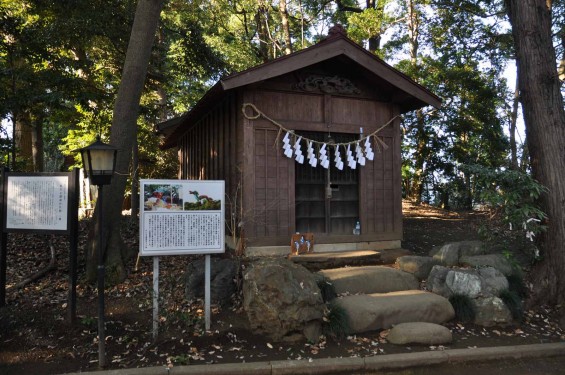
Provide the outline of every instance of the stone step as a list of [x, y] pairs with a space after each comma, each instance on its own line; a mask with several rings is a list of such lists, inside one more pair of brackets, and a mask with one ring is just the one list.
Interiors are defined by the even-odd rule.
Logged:
[[389, 267], [385, 266], [359, 266], [334, 269], [328, 269], [319, 271], [320, 274], [328, 279], [334, 286], [336, 293], [340, 294], [345, 293], [356, 294], [360, 293], [364, 294], [383, 293], [406, 290], [415, 290], [419, 289], [419, 282], [413, 274]]
[[354, 295], [342, 297], [335, 300], [337, 304], [345, 310], [349, 317], [351, 333], [361, 333], [384, 329], [388, 329], [397, 324], [412, 322], [424, 322], [442, 324], [454, 318], [455, 314], [452, 306], [448, 299], [433, 293], [419, 290], [410, 290], [387, 293], [380, 293], [361, 295]]
[[412, 254], [409, 250], [399, 248], [397, 249], [389, 249], [376, 251], [374, 250], [365, 250], [326, 252], [316, 252], [297, 255], [289, 255], [288, 258], [292, 261], [303, 266], [312, 271], [318, 271], [322, 269], [329, 269], [350, 266], [378, 265], [389, 264], [394, 264], [397, 258], [402, 256]]
[[361, 251], [324, 252], [315, 253], [317, 252], [297, 255], [289, 255], [289, 260], [302, 265], [311, 271], [318, 271], [322, 269], [345, 267], [346, 266], [357, 266], [371, 264], [381, 264], [381, 256], [380, 252], [369, 250], [363, 250]]

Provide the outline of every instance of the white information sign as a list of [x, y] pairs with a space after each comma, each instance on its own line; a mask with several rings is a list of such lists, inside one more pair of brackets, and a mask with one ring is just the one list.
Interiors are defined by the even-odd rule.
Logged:
[[224, 203], [224, 181], [175, 180], [140, 180], [141, 191], [140, 198], [140, 256], [150, 256], [223, 253], [225, 244]]
[[48, 230], [63, 231], [67, 230], [68, 220], [68, 188], [69, 180], [67, 176], [8, 176], [6, 206], [6, 229], [13, 229]]

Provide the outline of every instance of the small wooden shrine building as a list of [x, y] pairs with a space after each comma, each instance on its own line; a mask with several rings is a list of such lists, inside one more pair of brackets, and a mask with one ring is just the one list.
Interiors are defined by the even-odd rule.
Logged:
[[[347, 38], [341, 27], [336, 25], [325, 39], [311, 47], [229, 76], [216, 83], [189, 112], [156, 126], [163, 137], [162, 149], [177, 147], [180, 164], [179, 179], [226, 180], [226, 233], [235, 229], [244, 239], [247, 254], [288, 254], [291, 236], [298, 231], [314, 233], [316, 251], [382, 249], [399, 247], [402, 236], [400, 114], [430, 105], [440, 107], [441, 101], [437, 96]], [[357, 221], [360, 225], [360, 235], [353, 234]]]

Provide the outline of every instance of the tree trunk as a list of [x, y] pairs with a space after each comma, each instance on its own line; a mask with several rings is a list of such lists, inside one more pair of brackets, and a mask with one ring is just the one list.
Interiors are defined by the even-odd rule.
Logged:
[[257, 31], [259, 40], [259, 56], [263, 62], [268, 62], [271, 58], [271, 51], [270, 34], [267, 26], [268, 14], [268, 10], [267, 6], [263, 0], [258, 0], [258, 6], [256, 16]]
[[290, 29], [288, 16], [287, 5], [287, 0], [279, 0], [279, 11], [281, 19], [282, 30], [285, 42], [284, 50], [286, 55], [291, 54], [292, 52], [292, 45]]
[[[123, 244], [120, 233], [121, 210], [136, 132], [139, 103], [143, 89], [152, 48], [164, 0], [138, 0], [134, 21], [126, 54], [123, 71], [114, 109], [111, 130], [111, 143], [119, 149], [116, 165], [116, 170], [109, 188], [104, 189], [104, 232], [106, 239], [103, 243], [106, 257], [107, 273], [109, 282], [117, 282], [123, 280], [126, 276], [124, 260], [130, 253]], [[89, 280], [94, 280], [96, 276], [96, 257], [92, 257], [95, 247], [91, 246], [89, 250], [89, 261], [87, 265], [87, 276]]]
[[561, 81], [565, 81], [565, 26], [563, 26], [560, 31], [561, 40], [562, 56], [558, 66], [558, 72], [559, 78]]
[[[421, 108], [416, 113], [416, 132], [415, 134], [416, 148], [414, 155], [415, 159], [414, 165], [415, 171], [413, 178], [409, 195], [412, 200], [417, 203], [421, 203], [424, 189], [425, 169], [425, 162], [427, 161], [429, 152], [428, 147], [428, 142], [429, 138], [425, 126], [425, 122]], [[419, 45], [418, 41], [419, 29], [419, 18], [414, 0], [408, 0], [407, 9], [408, 7], [408, 13], [406, 17], [409, 41], [410, 63], [414, 72], [416, 71], [418, 62], [418, 51]]]
[[535, 178], [548, 188], [549, 192], [542, 197], [542, 206], [548, 216], [548, 229], [542, 237], [542, 260], [536, 264], [532, 273], [534, 289], [530, 303], [540, 303], [559, 304], [565, 302], [565, 252], [563, 248], [565, 241], [565, 180], [562, 175], [565, 170], [565, 112], [556, 67], [556, 53], [552, 43], [551, 26], [551, 11], [544, 0], [505, 0], [512, 28], [516, 52], [520, 92], [532, 169]]
[[518, 114], [518, 110], [519, 102], [520, 98], [519, 93], [518, 77], [516, 77], [516, 86], [511, 115], [509, 129], [510, 140], [511, 158], [510, 168], [514, 170], [518, 170], [519, 166], [518, 165], [517, 148], [516, 139], [516, 129]]
[[44, 172], [44, 159], [43, 136], [43, 119], [40, 115], [40, 117], [36, 119], [35, 124], [32, 128], [31, 139], [31, 146], [33, 169], [34, 172]]
[[422, 195], [424, 190], [425, 168], [425, 163], [428, 158], [428, 135], [426, 132], [423, 115], [421, 110], [418, 110], [416, 114], [416, 131], [415, 135], [416, 149], [414, 153], [414, 173], [409, 194], [411, 199], [416, 203], [422, 203]]
[[408, 14], [406, 18], [408, 31], [409, 41], [409, 46], [410, 60], [411, 66], [415, 69], [417, 66], [418, 61], [417, 61], [419, 45], [419, 17], [418, 12], [416, 8], [415, 0], [408, 0], [407, 9], [408, 7]]
[[32, 137], [33, 129], [31, 122], [31, 117], [29, 113], [22, 111], [15, 117], [14, 136], [14, 143], [17, 154], [17, 161], [15, 156], [12, 164], [14, 171], [29, 172], [33, 171]]

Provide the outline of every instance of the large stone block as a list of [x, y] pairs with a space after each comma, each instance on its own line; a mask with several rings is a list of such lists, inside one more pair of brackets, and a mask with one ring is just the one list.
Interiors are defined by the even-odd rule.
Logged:
[[514, 269], [511, 263], [501, 254], [485, 254], [487, 255], [463, 256], [460, 259], [460, 264], [465, 266], [476, 267], [490, 266], [498, 270], [504, 274], [504, 275], [508, 276], [514, 273]]
[[411, 322], [425, 322], [441, 324], [454, 318], [455, 314], [452, 306], [447, 299], [433, 293], [417, 290], [410, 290], [380, 294], [358, 295], [347, 296], [336, 300], [337, 304], [345, 310], [349, 316], [352, 333], [359, 333], [389, 328], [397, 324]]
[[512, 315], [505, 303], [498, 297], [489, 297], [485, 298], [479, 298], [474, 300], [475, 306], [475, 324], [488, 327], [491, 326], [509, 324], [512, 320]]
[[400, 270], [405, 272], [412, 273], [418, 280], [422, 280], [427, 279], [430, 273], [433, 266], [438, 265], [440, 262], [432, 257], [420, 256], [404, 256], [397, 259], [397, 264]]
[[462, 241], [458, 242], [454, 242], [445, 244], [439, 247], [436, 247], [428, 254], [445, 266], [459, 266], [460, 258], [464, 256], [471, 256], [482, 255], [486, 253], [486, 246], [480, 241]]
[[273, 340], [278, 341], [296, 337], [304, 337], [303, 333], [306, 328], [309, 336], [311, 329], [316, 322], [321, 322], [324, 313], [325, 305], [313, 274], [303, 267], [285, 259], [277, 258], [264, 258], [253, 261], [244, 274], [243, 287], [244, 307], [253, 330], [267, 335]]
[[471, 298], [475, 298], [481, 294], [482, 288], [482, 283], [480, 278], [476, 271], [472, 270], [451, 270], [447, 273], [446, 280], [446, 286], [449, 290], [449, 296], [455, 294], [467, 295]]
[[399, 345], [413, 344], [432, 345], [448, 344], [452, 342], [452, 332], [447, 328], [437, 324], [425, 322], [411, 322], [407, 323], [402, 323], [395, 326], [391, 329], [386, 339], [391, 343]]
[[428, 277], [426, 285], [427, 290], [434, 293], [445, 297], [450, 295], [449, 289], [445, 286], [447, 274], [451, 269], [444, 266], [438, 265], [434, 265]]
[[441, 266], [434, 266], [428, 278], [427, 285], [428, 290], [448, 298], [455, 294], [465, 295], [471, 298], [499, 296], [500, 292], [508, 288], [508, 281], [502, 273], [491, 267], [486, 267], [478, 269], [462, 269], [454, 268], [452, 269]]
[[419, 282], [413, 274], [401, 271], [393, 268], [382, 266], [365, 266], [361, 267], [340, 268], [320, 271], [319, 273], [330, 280], [338, 294], [347, 292], [368, 294], [377, 293], [384, 293], [404, 290], [419, 289]]
[[[239, 261], [232, 259], [223, 259], [212, 257], [210, 267], [210, 283], [211, 301], [225, 306], [231, 302], [231, 297], [236, 291], [235, 279], [239, 270]], [[185, 295], [188, 300], [204, 297], [205, 271], [204, 258], [191, 262], [187, 267], [186, 274]]]

